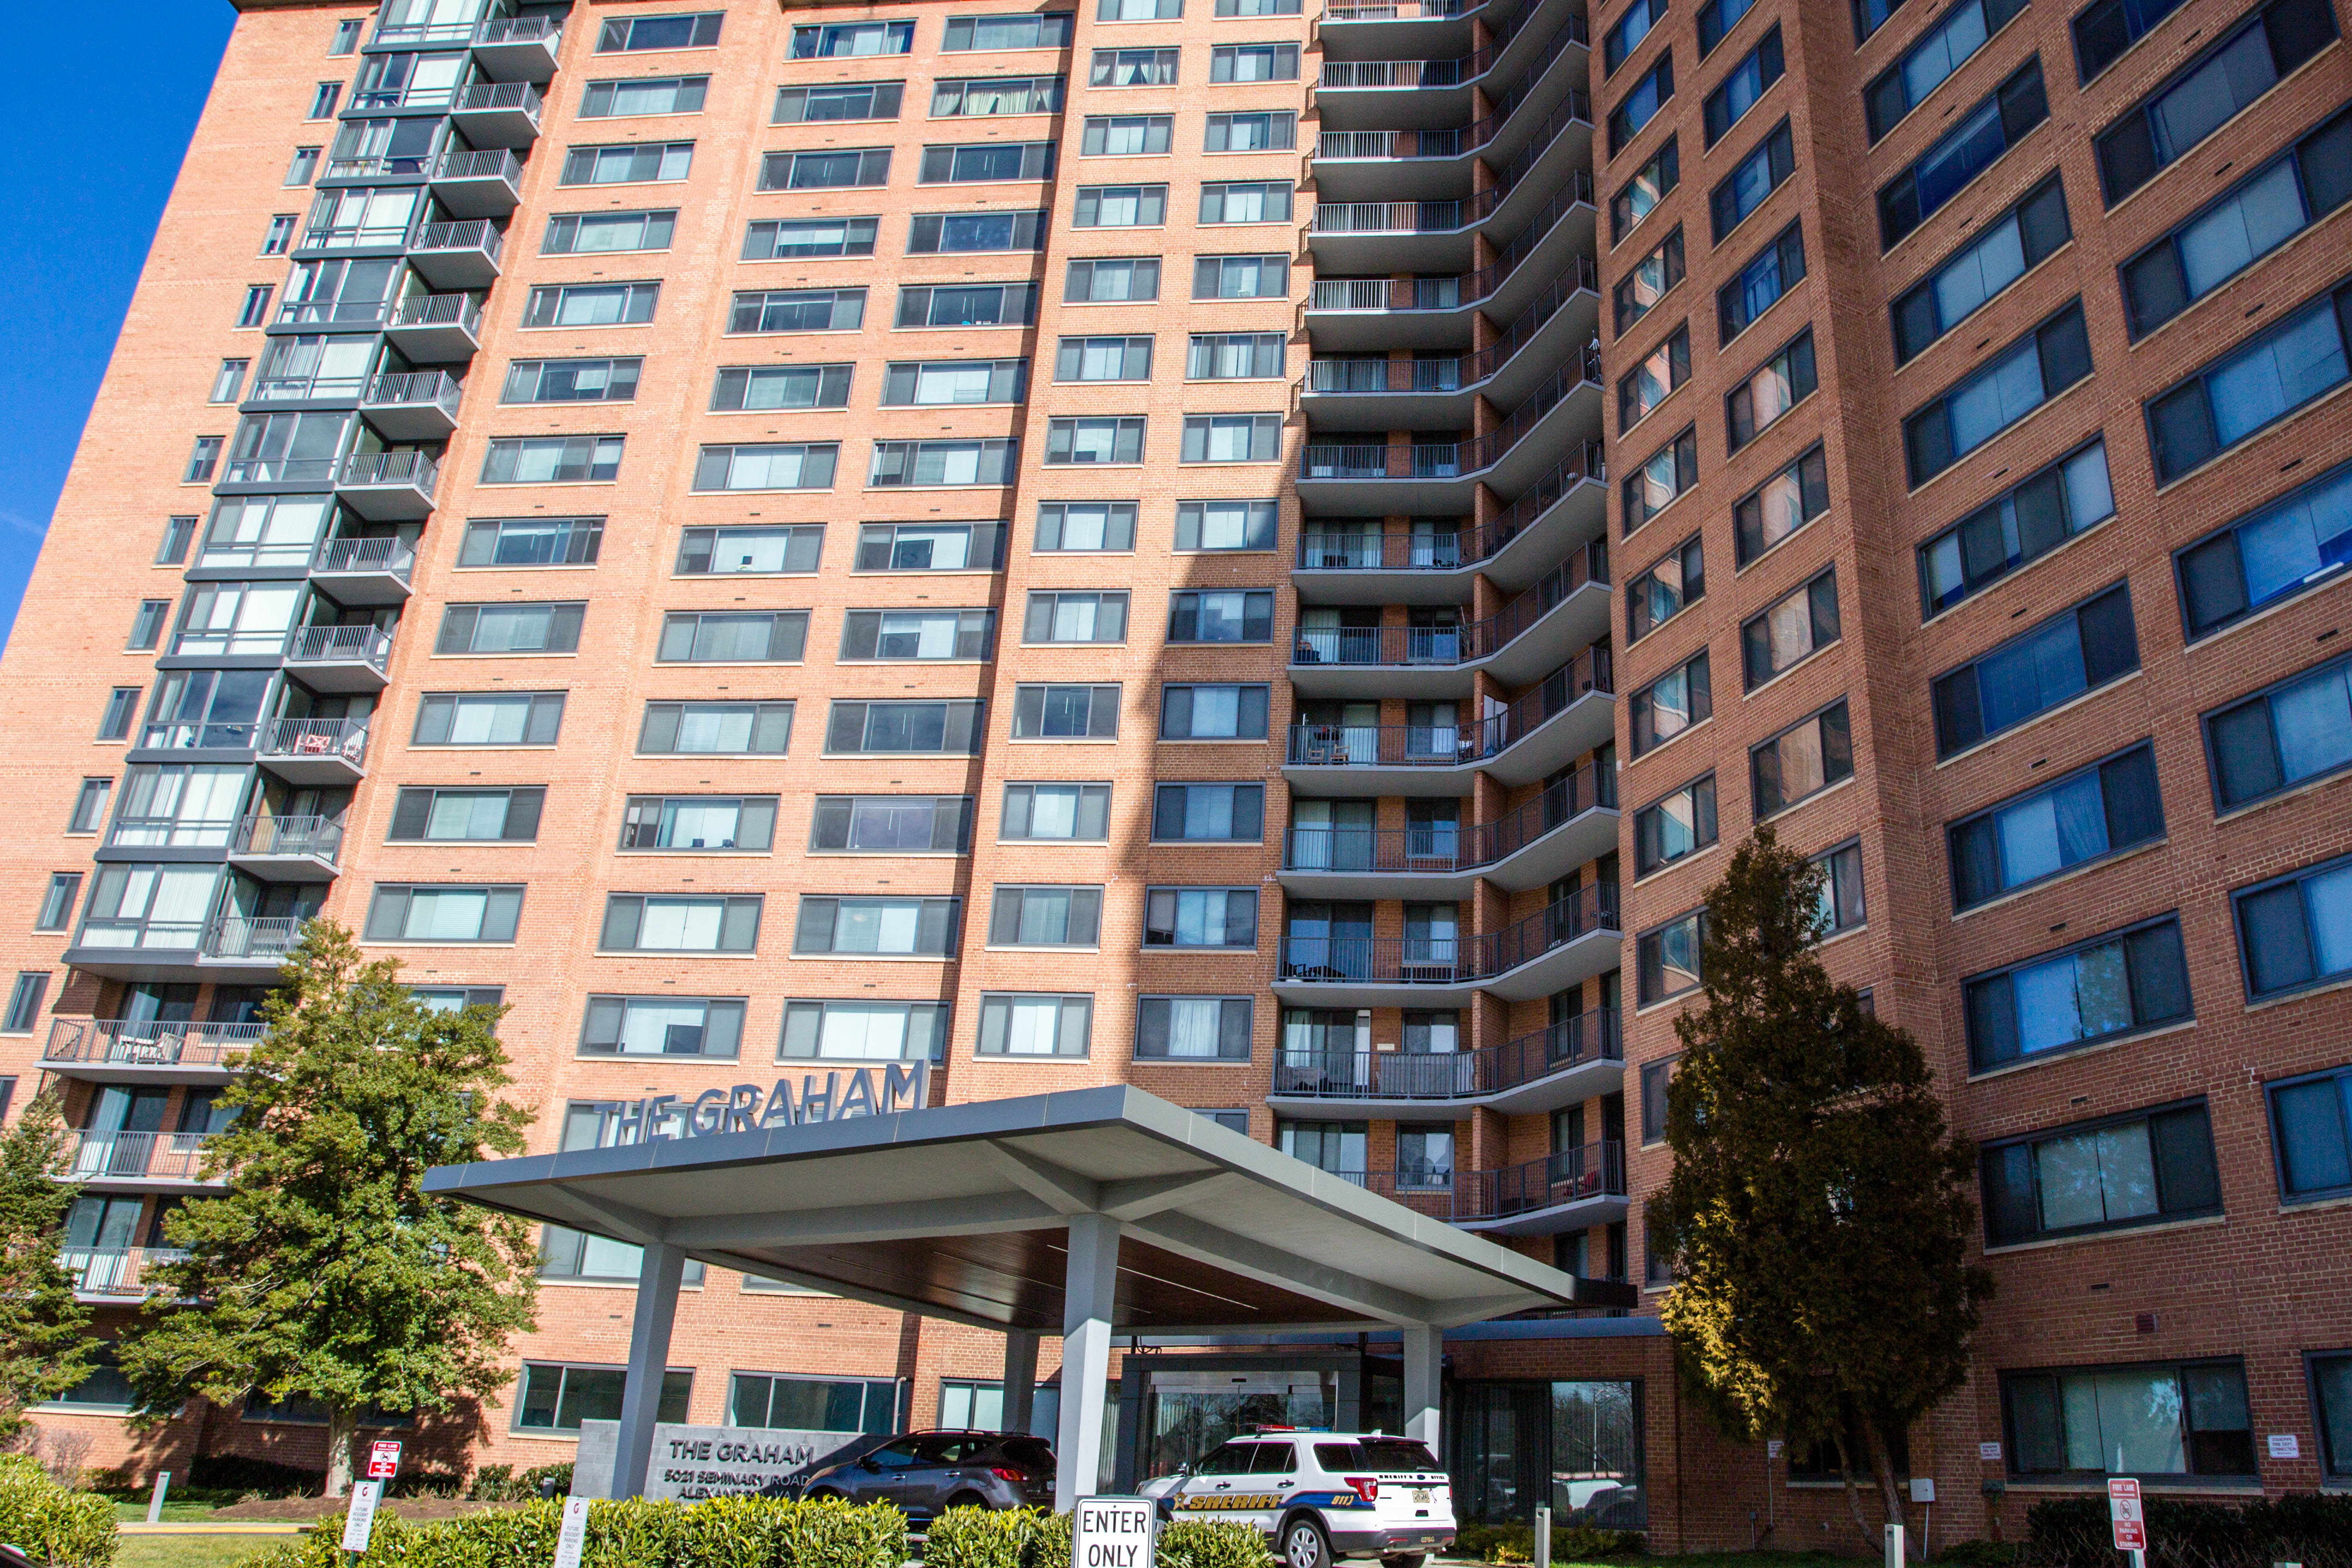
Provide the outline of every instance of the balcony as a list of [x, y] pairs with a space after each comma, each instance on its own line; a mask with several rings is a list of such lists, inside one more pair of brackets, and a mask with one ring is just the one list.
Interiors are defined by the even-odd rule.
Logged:
[[321, 328], [358, 332], [382, 329], [393, 311], [389, 300], [283, 300], [271, 324], [273, 328], [314, 331]]
[[1431, 1217], [1489, 1235], [1543, 1236], [1573, 1231], [1623, 1219], [1628, 1210], [1622, 1142], [1609, 1141], [1564, 1151], [1520, 1164], [1487, 1171], [1423, 1170], [1340, 1175]]
[[289, 783], [304, 786], [329, 787], [356, 784], [362, 776], [369, 731], [364, 722], [346, 718], [287, 718], [269, 721], [261, 727], [258, 760], [263, 769]]
[[438, 441], [454, 432], [463, 387], [445, 371], [436, 370], [378, 374], [367, 385], [360, 405], [368, 422], [388, 439], [397, 441]]
[[208, 973], [236, 972], [257, 983], [275, 980], [286, 956], [299, 942], [307, 916], [252, 916], [224, 914], [216, 917], [208, 930], [203, 951], [204, 967]]
[[236, 1054], [257, 1045], [266, 1028], [263, 1025], [55, 1018], [39, 1065], [58, 1077], [98, 1082], [226, 1083]]
[[1572, 360], [1591, 340], [1598, 324], [1597, 272], [1590, 258], [1580, 256], [1543, 287], [1487, 347], [1472, 353], [1439, 358], [1318, 357], [1310, 359], [1303, 389], [1304, 405], [1318, 430], [1340, 426], [1383, 430], [1465, 423], [1478, 396], [1507, 408], [1523, 403], [1562, 362]]
[[220, 1177], [207, 1178], [202, 1173], [205, 1154], [215, 1134], [190, 1132], [82, 1131], [74, 1142], [68, 1178], [90, 1191], [200, 1191], [226, 1184]]
[[471, 358], [479, 348], [480, 304], [473, 296], [463, 292], [410, 296], [385, 312], [383, 329], [389, 342], [414, 363], [461, 362]]
[[379, 691], [384, 687], [393, 638], [390, 630], [370, 624], [320, 625], [295, 628], [288, 638], [284, 658], [288, 668], [315, 691], [338, 693]]
[[315, 815], [278, 816], [249, 814], [238, 822], [229, 848], [229, 862], [268, 881], [325, 882], [336, 877], [343, 830], [341, 818]]
[[488, 217], [463, 220], [426, 222], [416, 225], [404, 238], [411, 266], [436, 290], [486, 289], [499, 276], [504, 237]]
[[449, 111], [452, 123], [474, 148], [527, 149], [539, 137], [544, 103], [539, 89], [529, 81], [500, 81], [468, 85], [458, 91]]
[[350, 183], [365, 184], [416, 180], [428, 174], [432, 161], [425, 154], [375, 154], [354, 157], [331, 157], [326, 162], [316, 182], [321, 186]]
[[1570, 176], [1591, 168], [1592, 122], [1590, 99], [1569, 81], [1564, 68], [1561, 80], [1538, 86], [1532, 79], [1486, 119], [1451, 130], [1325, 130], [1319, 133], [1310, 154], [1318, 199], [1339, 202], [1458, 197], [1474, 185], [1474, 161], [1494, 170], [1492, 184], [1465, 200], [1465, 222], [1476, 225], [1494, 218], [1507, 228], [1516, 226], [1534, 202]]
[[1307, 227], [1307, 237], [1317, 268], [1334, 272], [1393, 271], [1436, 271], [1459, 267], [1470, 252], [1469, 224], [1465, 203], [1454, 200], [1342, 202], [1318, 200]]
[[[1515, 494], [1539, 481], [1557, 453], [1582, 439], [1589, 447], [1599, 445], [1583, 433], [1601, 429], [1600, 355], [1586, 350], [1559, 368], [1491, 430], [1473, 439], [1450, 443], [1396, 443], [1348, 439], [1345, 433], [1304, 443], [1299, 475], [1302, 497], [1319, 510], [1372, 514], [1469, 512], [1475, 485], [1484, 483], [1500, 493]], [[1600, 458], [1591, 458], [1587, 467], [1598, 469]]]
[[1326, 5], [1315, 26], [1318, 37], [1332, 58], [1367, 55], [1426, 58], [1466, 53], [1472, 38], [1471, 18], [1484, 16], [1490, 7], [1480, 0], [1335, 0]]
[[522, 165], [512, 152], [503, 147], [478, 151], [446, 151], [431, 172], [430, 187], [438, 203], [456, 218], [506, 216], [519, 205]]
[[1477, 935], [1449, 934], [1395, 938], [1285, 934], [1274, 992], [1285, 1000], [1316, 1006], [1362, 1007], [1464, 1005], [1474, 992], [1486, 991], [1513, 1001], [1543, 997], [1616, 966], [1621, 941], [1616, 885], [1599, 883], [1496, 931]]
[[1587, 764], [1494, 822], [1482, 824], [1430, 824], [1396, 829], [1292, 824], [1286, 835], [1280, 882], [1294, 896], [1343, 900], [1467, 898], [1482, 878], [1515, 892], [1542, 887], [1616, 847], [1618, 815], [1613, 778]]
[[76, 1299], [90, 1304], [141, 1300], [162, 1287], [150, 1281], [154, 1269], [184, 1260], [188, 1255], [185, 1249], [161, 1247], [104, 1248], [68, 1247], [59, 1254], [59, 1266], [72, 1278]]
[[476, 26], [471, 39], [475, 61], [485, 76], [499, 83], [522, 81], [545, 84], [557, 69], [557, 53], [561, 39], [561, 22], [548, 16], [487, 18]]
[[1288, 672], [1296, 690], [1302, 697], [1423, 698], [1469, 695], [1469, 674], [1483, 669], [1507, 686], [1526, 686], [1574, 652], [1609, 634], [1612, 601], [1604, 542], [1595, 539], [1490, 617], [1450, 626], [1311, 626], [1302, 624], [1297, 632]]
[[1281, 1114], [1405, 1118], [1425, 1109], [1457, 1112], [1482, 1106], [1509, 1114], [1539, 1114], [1617, 1089], [1623, 1068], [1621, 1021], [1614, 1009], [1593, 1009], [1501, 1045], [1453, 1054], [1406, 1053], [1391, 1049], [1281, 1050], [1276, 1056], [1269, 1103]]
[[1507, 785], [1531, 784], [1610, 739], [1613, 731], [1613, 685], [1610, 651], [1594, 645], [1555, 671], [1497, 715], [1466, 723], [1436, 726], [1294, 724], [1288, 731], [1284, 773], [1295, 791], [1310, 795], [1455, 796], [1467, 793], [1469, 773], [1483, 769]]
[[438, 468], [434, 458], [418, 449], [403, 448], [348, 454], [333, 475], [337, 497], [360, 516], [371, 521], [420, 521], [431, 513]]
[[[1327, 45], [1314, 95], [1325, 128], [1333, 132], [1388, 128], [1436, 129], [1460, 124], [1473, 105], [1472, 87], [1482, 88], [1497, 110], [1489, 121], [1507, 120], [1511, 110], [1533, 97], [1549, 97], [1547, 78], [1563, 89], [1586, 79], [1589, 32], [1583, 12], [1538, 0], [1495, 28], [1492, 42], [1467, 54], [1452, 58], [1354, 59], [1358, 41], [1344, 31]], [[1482, 145], [1495, 134], [1493, 123], [1481, 121], [1485, 134], [1471, 145]], [[1382, 40], [1364, 39], [1368, 48]]]
[[415, 558], [413, 545], [399, 536], [333, 537], [320, 541], [311, 557], [309, 569], [314, 584], [343, 605], [361, 606], [403, 604], [409, 596]]
[[405, 244], [415, 205], [413, 187], [397, 193], [406, 198], [396, 219], [388, 218], [347, 224], [313, 225], [305, 228], [292, 248], [298, 257], [332, 258], [361, 254], [385, 254], [396, 252]]

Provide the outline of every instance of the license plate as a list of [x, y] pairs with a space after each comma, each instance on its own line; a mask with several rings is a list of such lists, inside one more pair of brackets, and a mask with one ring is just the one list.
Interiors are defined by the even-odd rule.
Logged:
[[1412, 1489], [1412, 1500], [1415, 1504], [1428, 1504], [1431, 1500], [1431, 1492], [1429, 1489], [1423, 1488], [1417, 1488]]

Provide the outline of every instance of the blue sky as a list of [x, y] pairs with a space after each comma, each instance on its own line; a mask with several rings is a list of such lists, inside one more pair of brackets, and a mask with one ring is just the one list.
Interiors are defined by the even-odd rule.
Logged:
[[[0, 363], [0, 643], [4, 643], [166, 199], [235, 16], [226, 0], [132, 0], [100, 13], [64, 5], [13, 8], [9, 47], [0, 54], [0, 145], [10, 147], [12, 174], [0, 187], [0, 340], [18, 345]], [[92, 53], [92, 26], [103, 27], [105, 47]]]

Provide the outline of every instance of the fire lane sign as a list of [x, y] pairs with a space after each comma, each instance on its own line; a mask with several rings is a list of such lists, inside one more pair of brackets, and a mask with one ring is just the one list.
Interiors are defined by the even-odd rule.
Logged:
[[402, 1448], [398, 1440], [374, 1440], [371, 1445], [365, 1470], [365, 1478], [371, 1479], [388, 1480], [396, 1477]]
[[2147, 1536], [2139, 1480], [2129, 1478], [2112, 1478], [2106, 1483], [2110, 1510], [2114, 1549], [2118, 1552], [2143, 1552], [2147, 1550]]
[[1077, 1499], [1075, 1513], [1071, 1568], [1153, 1568], [1156, 1542], [1157, 1513], [1153, 1502], [1144, 1498], [1099, 1496]]

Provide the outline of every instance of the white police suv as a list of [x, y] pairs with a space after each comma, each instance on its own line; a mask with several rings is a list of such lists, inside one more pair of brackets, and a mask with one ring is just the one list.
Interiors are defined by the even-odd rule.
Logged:
[[1286, 1568], [1328, 1568], [1336, 1558], [1378, 1556], [1387, 1568], [1421, 1568], [1426, 1554], [1452, 1546], [1456, 1531], [1448, 1476], [1422, 1442], [1402, 1436], [1268, 1428], [1229, 1440], [1194, 1467], [1146, 1486], [1144, 1494], [1160, 1496], [1170, 1517], [1181, 1520], [1226, 1520], [1255, 1525], [1271, 1539]]

